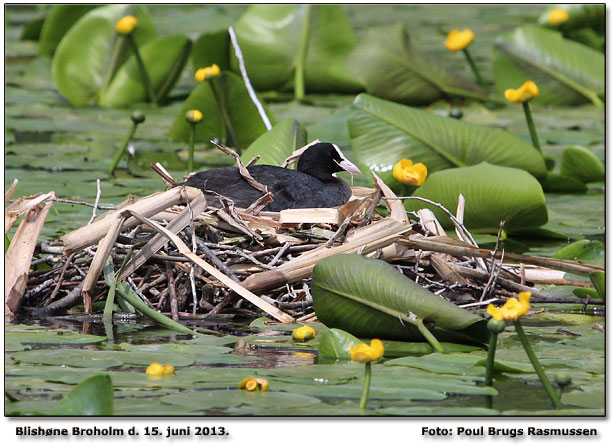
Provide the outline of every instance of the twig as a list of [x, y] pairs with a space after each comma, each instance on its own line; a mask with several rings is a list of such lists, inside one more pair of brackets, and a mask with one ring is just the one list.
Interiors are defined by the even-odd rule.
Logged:
[[101, 210], [114, 210], [118, 209], [116, 207], [112, 205], [108, 206], [102, 205], [97, 205], [82, 201], [76, 201], [72, 200], [56, 198], [52, 200], [55, 202], [71, 204], [87, 206], [92, 207], [96, 207]]
[[97, 211], [99, 204], [101, 193], [100, 179], [96, 179], [97, 186], [97, 190], [96, 197], [92, 212], [92, 216], [89, 221], [87, 225], [91, 224], [94, 220], [96, 217]]
[[165, 263], [166, 269], [166, 275], [168, 279], [168, 288], [170, 299], [171, 314], [174, 321], [179, 321], [178, 310], [178, 306], [175, 286], [175, 282], [171, 264], [168, 262]]
[[268, 264], [270, 267], [274, 267], [287, 250], [291, 245], [291, 243], [290, 242], [286, 242], [283, 246]]

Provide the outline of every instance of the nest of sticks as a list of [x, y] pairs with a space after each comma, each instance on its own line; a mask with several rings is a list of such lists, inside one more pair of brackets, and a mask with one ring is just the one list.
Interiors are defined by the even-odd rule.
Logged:
[[[479, 309], [491, 302], [502, 302], [521, 291], [532, 292], [532, 302], [585, 302], [581, 299], [554, 297], [534, 285], [540, 283], [586, 286], [590, 283], [563, 280], [565, 271], [585, 275], [603, 268], [557, 259], [506, 253], [498, 245], [492, 250], [480, 249], [460, 219], [438, 204], [421, 199], [444, 210], [454, 224], [457, 238], [449, 237], [431, 211], [425, 208], [416, 213], [407, 213], [398, 197], [373, 173], [375, 188], [355, 187], [350, 201], [338, 208], [296, 209], [273, 212], [260, 211], [270, 198], [263, 198], [247, 210], [235, 208], [230, 200], [221, 200], [223, 208], [210, 208], [200, 189], [180, 186], [137, 200], [129, 200], [55, 241], [10, 248], [7, 254], [6, 310], [10, 315], [28, 307], [36, 317], [64, 314], [82, 303], [84, 313], [93, 313], [97, 302], [105, 301], [109, 294], [108, 271], [113, 273], [114, 280], [131, 288], [146, 306], [177, 321], [221, 313], [254, 317], [266, 315], [280, 322], [315, 320], [310, 285], [311, 272], [318, 261], [333, 254], [356, 253], [385, 260], [422, 286], [462, 307]], [[25, 233], [35, 241], [51, 204], [58, 199], [51, 193], [15, 200], [5, 211], [8, 230], [21, 214], [26, 214], [12, 242]], [[135, 312], [120, 296], [118, 303], [124, 312]], [[8, 268], [19, 257], [30, 261]], [[42, 263], [52, 267], [44, 270], [30, 268]], [[589, 304], [599, 304], [602, 300], [592, 300]]]

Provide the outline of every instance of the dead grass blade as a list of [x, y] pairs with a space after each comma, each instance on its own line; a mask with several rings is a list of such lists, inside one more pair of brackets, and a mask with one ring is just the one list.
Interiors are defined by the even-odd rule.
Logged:
[[[44, 206], [40, 203], [30, 208], [18, 228], [13, 238], [5, 256], [5, 314], [11, 315], [17, 312], [26, 287], [29, 270], [37, 240], [53, 202], [49, 201]], [[56, 196], [51, 191], [48, 198], [52, 199]]]

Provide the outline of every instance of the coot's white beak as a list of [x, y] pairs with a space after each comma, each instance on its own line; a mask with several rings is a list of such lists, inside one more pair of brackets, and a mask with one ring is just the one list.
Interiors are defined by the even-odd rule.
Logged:
[[351, 173], [354, 174], [361, 174], [361, 172], [359, 168], [354, 164], [346, 158], [340, 149], [337, 145], [333, 144], [333, 145], [339, 154], [341, 158], [341, 162], [338, 162], [339, 166], [346, 171]]

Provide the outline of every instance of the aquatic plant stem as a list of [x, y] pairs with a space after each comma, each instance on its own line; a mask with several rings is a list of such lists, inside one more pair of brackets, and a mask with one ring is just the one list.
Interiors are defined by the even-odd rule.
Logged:
[[360, 403], [360, 408], [363, 409], [365, 408], [368, 400], [371, 377], [372, 373], [371, 368], [371, 362], [365, 362], [365, 371], [363, 389], [361, 398]]
[[542, 152], [538, 138], [538, 137], [528, 101], [522, 103], [523, 108], [528, 126], [533, 145], [539, 152]]
[[478, 69], [467, 48], [465, 48], [462, 50], [473, 72], [474, 73], [478, 83], [485, 89], [487, 89], [487, 86]]
[[189, 145], [188, 168], [188, 173], [189, 173], [193, 172], [194, 166], [194, 151], [195, 131], [196, 123], [190, 123], [189, 141]]
[[525, 351], [529, 358], [539, 378], [543, 384], [555, 408], [559, 408], [560, 404], [560, 400], [558, 394], [554, 389], [544, 371], [527, 338], [519, 320], [515, 320], [514, 323], [515, 328]]
[[498, 334], [494, 332], [490, 331], [490, 336], [488, 349], [488, 353], [486, 363], [486, 369], [485, 386], [492, 386], [493, 384], [494, 364], [495, 354], [497, 343]]
[[127, 137], [122, 145], [115, 154], [113, 161], [109, 170], [109, 176], [113, 176], [116, 168], [126, 151], [128, 145], [135, 133], [138, 124], [133, 122], [130, 130]]
[[131, 34], [127, 34], [126, 37], [133, 51], [143, 82], [150, 103], [157, 104], [157, 98], [155, 93], [153, 89], [147, 72], [139, 51], [138, 47]]
[[296, 100], [302, 100], [305, 95], [305, 77], [304, 73], [306, 62], [306, 57], [308, 46], [310, 33], [311, 11], [311, 5], [305, 5], [306, 10], [304, 19], [301, 39], [295, 67], [294, 84], [294, 96]]
[[240, 153], [240, 149], [239, 143], [233, 128], [232, 123], [227, 112], [225, 105], [225, 100], [221, 95], [216, 85], [216, 79], [221, 79], [221, 82], [225, 83], [225, 79], [223, 78], [215, 78], [210, 80], [209, 83], [217, 104], [228, 133], [229, 133], [233, 145], [236, 151]]
[[426, 327], [423, 322], [423, 320], [418, 320], [416, 324], [419, 331], [426, 339], [436, 351], [441, 352], [445, 352], [445, 350], [442, 346], [430, 331]]

